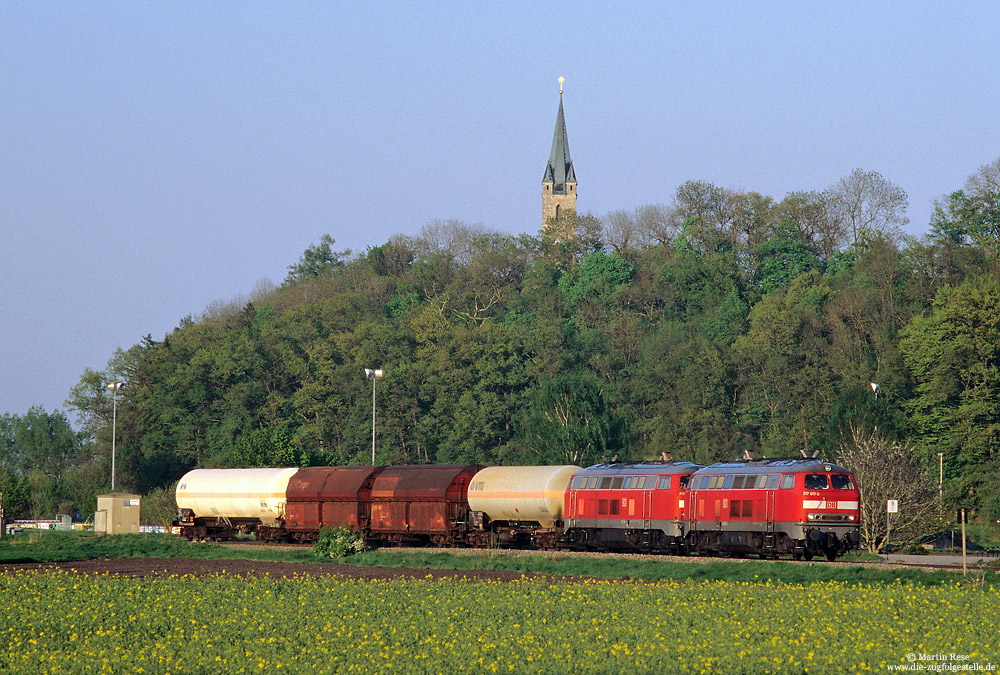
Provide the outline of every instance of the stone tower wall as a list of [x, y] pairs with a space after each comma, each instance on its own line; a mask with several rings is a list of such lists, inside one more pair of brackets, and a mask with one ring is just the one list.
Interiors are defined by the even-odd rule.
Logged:
[[566, 183], [566, 194], [552, 194], [553, 183], [543, 183], [542, 207], [543, 213], [543, 230], [547, 227], [551, 220], [557, 216], [557, 205], [559, 208], [559, 214], [563, 214], [570, 210], [575, 211], [577, 198], [577, 183]]

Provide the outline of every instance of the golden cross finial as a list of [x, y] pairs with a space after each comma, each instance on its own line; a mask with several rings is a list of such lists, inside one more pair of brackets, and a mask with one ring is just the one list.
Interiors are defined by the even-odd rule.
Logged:
[[565, 78], [561, 76], [558, 79], [558, 80], [560, 87], [560, 96], [563, 92], [563, 83], [565, 82]]

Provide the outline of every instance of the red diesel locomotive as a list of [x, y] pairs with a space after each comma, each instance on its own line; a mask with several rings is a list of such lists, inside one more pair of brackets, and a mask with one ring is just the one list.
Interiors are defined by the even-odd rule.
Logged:
[[560, 543], [576, 548], [623, 549], [645, 552], [755, 554], [770, 558], [781, 554], [808, 559], [821, 554], [832, 560], [859, 544], [859, 495], [852, 474], [843, 467], [813, 459], [761, 459], [717, 463], [707, 467], [683, 462], [653, 462], [599, 465], [580, 471], [572, 477], [565, 501], [565, 533]]
[[565, 494], [564, 510], [565, 526], [562, 542], [576, 548], [623, 549], [680, 553], [686, 551], [684, 514], [686, 494], [690, 477], [702, 465], [684, 462], [642, 462], [598, 465], [578, 471], [572, 478]]
[[831, 560], [856, 547], [859, 541], [859, 493], [852, 474], [844, 467], [813, 459], [763, 459], [715, 463], [694, 473], [689, 483], [686, 517], [686, 537], [689, 548], [702, 552], [755, 553], [772, 557], [789, 553], [796, 559], [822, 554]]

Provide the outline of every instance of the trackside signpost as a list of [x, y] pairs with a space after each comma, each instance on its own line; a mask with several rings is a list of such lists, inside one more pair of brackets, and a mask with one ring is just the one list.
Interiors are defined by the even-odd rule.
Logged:
[[888, 557], [890, 526], [890, 515], [898, 512], [898, 500], [890, 499], [887, 502], [887, 522], [886, 545], [886, 554]]

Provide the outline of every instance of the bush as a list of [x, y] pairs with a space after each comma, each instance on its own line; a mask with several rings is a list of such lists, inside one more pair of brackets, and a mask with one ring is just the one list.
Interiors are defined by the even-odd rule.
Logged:
[[362, 533], [343, 526], [322, 530], [314, 545], [314, 554], [320, 557], [340, 558], [359, 553], [365, 550], [364, 538]]

